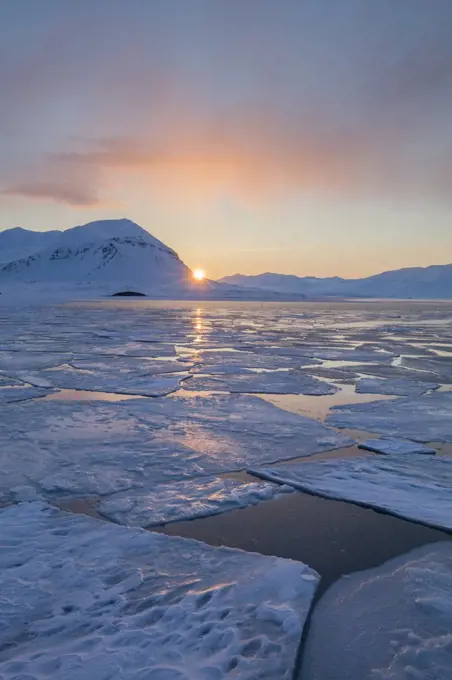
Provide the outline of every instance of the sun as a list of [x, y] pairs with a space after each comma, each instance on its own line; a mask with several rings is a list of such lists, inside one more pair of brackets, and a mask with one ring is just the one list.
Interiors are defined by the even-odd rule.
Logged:
[[206, 272], [202, 269], [198, 268], [193, 271], [193, 276], [196, 281], [200, 281], [204, 280], [206, 276]]

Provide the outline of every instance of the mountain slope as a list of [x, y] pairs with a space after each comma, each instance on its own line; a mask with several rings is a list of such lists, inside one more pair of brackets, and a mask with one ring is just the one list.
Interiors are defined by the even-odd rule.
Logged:
[[[20, 295], [28, 296], [44, 294], [48, 296], [69, 297], [102, 296], [127, 291], [135, 291], [157, 298], [271, 299], [282, 299], [278, 293], [264, 292], [259, 288], [243, 288], [207, 280], [195, 283], [191, 270], [184, 264], [175, 251], [129, 219], [99, 221], [76, 227], [59, 233], [51, 245], [39, 251], [8, 263], [0, 269], [0, 292], [13, 296]], [[289, 296], [284, 299], [301, 299], [300, 296]]]
[[0, 264], [5, 264], [18, 259], [26, 257], [50, 246], [58, 239], [62, 232], [58, 231], [37, 232], [17, 227], [0, 232]]
[[390, 271], [360, 279], [345, 279], [337, 277], [327, 278], [305, 277], [268, 273], [254, 276], [238, 275], [224, 277], [221, 282], [244, 287], [248, 286], [257, 287], [267, 291], [274, 290], [283, 293], [295, 293], [313, 296], [389, 298], [452, 299], [452, 264], [410, 268]]
[[21, 283], [90, 285], [108, 289], [109, 287], [150, 288], [185, 282], [190, 278], [190, 271], [174, 251], [152, 236], [148, 232], [129, 220], [124, 219], [94, 222], [62, 232], [58, 238], [50, 247], [28, 256], [7, 264], [0, 272], [0, 282]]

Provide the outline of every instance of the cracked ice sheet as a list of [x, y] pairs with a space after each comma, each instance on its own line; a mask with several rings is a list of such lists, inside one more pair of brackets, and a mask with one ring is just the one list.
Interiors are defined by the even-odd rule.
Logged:
[[[96, 401], [65, 402], [40, 400], [3, 407], [0, 412], [0, 491], [6, 492], [26, 485], [46, 494], [105, 495], [127, 489], [149, 487], [164, 482], [199, 476], [207, 476], [257, 465], [304, 456], [353, 444], [353, 440], [312, 419], [285, 411], [259, 398], [235, 395], [216, 395], [209, 397], [191, 396], [151, 400], [139, 399], [119, 403]], [[14, 442], [14, 455], [11, 455], [11, 442]]]
[[21, 373], [17, 374], [35, 385], [53, 387], [63, 389], [69, 389], [89, 391], [108, 392], [155, 397], [167, 395], [179, 389], [180, 383], [183, 378], [181, 374], [159, 375], [146, 374], [128, 371], [114, 373], [100, 370], [84, 370], [74, 369], [68, 366], [26, 374]]
[[435, 455], [437, 451], [433, 448], [429, 448], [413, 442], [392, 438], [383, 438], [379, 439], [369, 439], [359, 443], [358, 448], [386, 455], [422, 454]]
[[215, 548], [199, 542], [117, 526], [82, 516], [61, 512], [40, 503], [29, 503], [6, 509], [0, 512], [0, 589], [2, 600], [0, 615], [0, 675], [4, 680], [69, 678], [73, 680], [107, 680], [114, 677], [123, 680], [233, 680], [287, 680], [291, 678], [302, 631], [319, 578], [315, 572], [300, 562], [224, 548]]
[[415, 455], [408, 457], [384, 457], [376, 456], [360, 458], [292, 464], [250, 470], [251, 473], [266, 480], [291, 485], [297, 489], [324, 497], [352, 502], [364, 506], [386, 511], [387, 513], [434, 527], [452, 530], [452, 458]]
[[429, 391], [438, 389], [441, 386], [437, 383], [419, 382], [414, 380], [396, 379], [392, 380], [388, 379], [380, 379], [364, 378], [356, 382], [356, 393], [363, 393], [378, 394], [400, 396], [419, 396]]
[[236, 393], [300, 394], [318, 396], [333, 394], [337, 392], [338, 388], [300, 371], [273, 371], [275, 372], [245, 373], [224, 376], [223, 378], [199, 377], [189, 379], [182, 384], [183, 388], [192, 391], [224, 391]]
[[385, 436], [403, 438], [423, 442], [452, 442], [452, 392], [436, 392], [415, 398], [404, 398], [388, 401], [378, 401], [361, 404], [352, 404], [345, 406], [333, 407], [332, 412], [325, 421], [333, 427], [346, 428], [381, 434]]
[[257, 504], [262, 501], [269, 500], [282, 493], [293, 492], [292, 487], [268, 483], [245, 482], [217, 477], [209, 477], [178, 481], [158, 485], [148, 491], [133, 490], [116, 494], [102, 500], [99, 509], [101, 514], [118, 523], [132, 526], [149, 527], [171, 522], [180, 521], [219, 514], [224, 512]]
[[447, 541], [424, 546], [375, 568], [343, 577], [331, 586], [315, 608], [303, 657], [303, 667], [300, 680], [448, 680], [452, 677], [452, 660], [450, 634], [452, 627], [452, 542]]

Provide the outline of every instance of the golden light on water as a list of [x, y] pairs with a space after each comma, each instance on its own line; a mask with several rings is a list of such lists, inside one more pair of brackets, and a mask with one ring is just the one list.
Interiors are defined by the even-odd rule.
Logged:
[[193, 271], [193, 276], [196, 281], [200, 281], [204, 280], [206, 276], [206, 272], [202, 269], [198, 268]]

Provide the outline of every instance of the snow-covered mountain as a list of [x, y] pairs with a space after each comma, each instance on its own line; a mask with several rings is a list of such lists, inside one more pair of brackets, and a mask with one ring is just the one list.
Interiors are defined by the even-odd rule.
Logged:
[[252, 276], [238, 275], [224, 277], [220, 282], [243, 287], [250, 286], [268, 291], [273, 290], [282, 293], [294, 293], [314, 296], [392, 298], [405, 299], [409, 298], [428, 299], [452, 299], [452, 264], [424, 267], [408, 268], [390, 271], [364, 278], [356, 279], [346, 279], [338, 277], [325, 278], [307, 277], [269, 273]]
[[[54, 233], [54, 239], [49, 246], [27, 254], [31, 241], [29, 234], [34, 232], [11, 230], [3, 233], [3, 239], [11, 239], [11, 231], [15, 232], [15, 247], [20, 250], [20, 235], [24, 235], [25, 255], [6, 264], [0, 270], [0, 292], [29, 295], [40, 294], [63, 297], [104, 296], [126, 291], [134, 291], [158, 298], [200, 298], [243, 299], [282, 298], [278, 293], [263, 293], [262, 289], [243, 288], [211, 281], [195, 282], [191, 271], [179, 257], [177, 253], [137, 224], [127, 219], [95, 221], [66, 231]], [[286, 298], [301, 298], [290, 294]]]
[[17, 227], [0, 232], [0, 266], [15, 260], [26, 257], [50, 246], [58, 239], [62, 232], [58, 231], [37, 232]]

